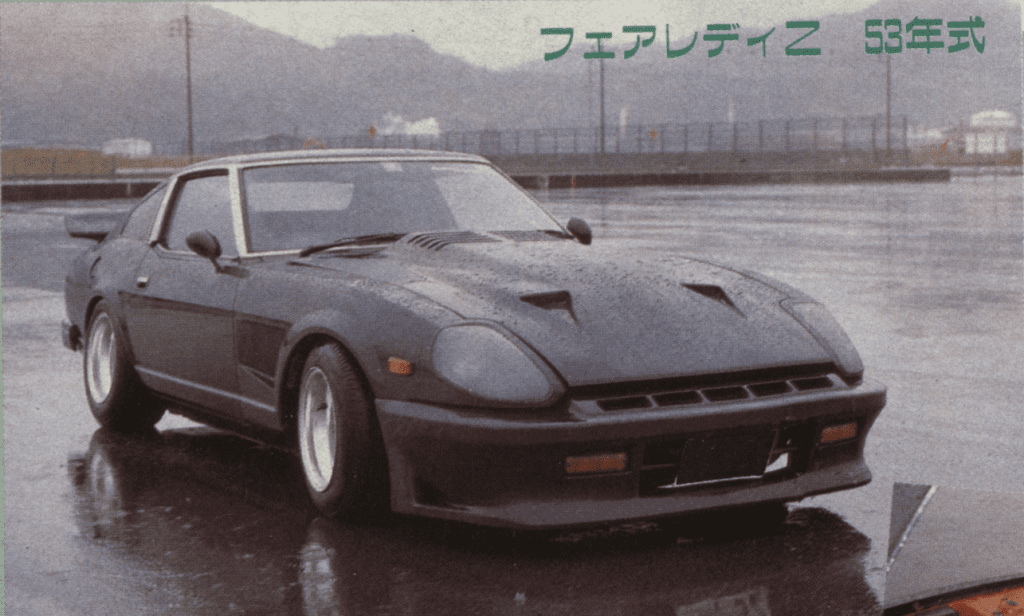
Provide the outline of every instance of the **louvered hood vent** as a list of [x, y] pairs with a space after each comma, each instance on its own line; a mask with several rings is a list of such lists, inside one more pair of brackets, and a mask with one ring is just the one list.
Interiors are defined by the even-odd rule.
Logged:
[[491, 243], [501, 241], [483, 234], [467, 231], [454, 231], [452, 232], [432, 232], [415, 234], [408, 237], [403, 243], [414, 245], [429, 250], [437, 251], [451, 244], [470, 243]]

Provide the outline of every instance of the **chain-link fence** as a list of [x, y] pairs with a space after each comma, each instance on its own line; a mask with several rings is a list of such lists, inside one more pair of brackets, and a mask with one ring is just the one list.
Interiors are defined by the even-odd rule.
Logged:
[[[843, 151], [858, 152], [900, 151], [907, 149], [907, 121], [905, 117], [893, 118], [888, 124], [883, 116], [863, 118], [821, 118], [678, 124], [636, 125], [606, 128], [602, 139], [600, 127], [461, 131], [449, 131], [434, 135], [414, 134], [375, 134], [371, 131], [362, 134], [330, 137], [302, 138], [278, 135], [257, 139], [199, 143], [196, 148], [196, 154], [235, 154], [319, 146], [330, 148], [395, 148], [457, 151], [490, 156], [538, 155], [543, 154], [734, 152], [738, 153]], [[155, 151], [162, 154], [181, 154], [185, 143], [159, 144]]]

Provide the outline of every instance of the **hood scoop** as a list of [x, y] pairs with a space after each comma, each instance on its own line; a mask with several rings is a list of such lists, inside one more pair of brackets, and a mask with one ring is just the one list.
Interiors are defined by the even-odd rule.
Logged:
[[694, 292], [727, 306], [745, 318], [745, 315], [739, 310], [721, 287], [714, 285], [688, 283], [684, 283], [683, 286]]
[[450, 232], [434, 232], [420, 233], [409, 236], [403, 243], [414, 245], [429, 250], [438, 251], [451, 244], [468, 243], [491, 243], [501, 241], [486, 235], [470, 231], [452, 231]]
[[573, 309], [571, 294], [565, 290], [526, 294], [520, 296], [520, 299], [524, 302], [543, 309], [552, 310], [565, 310], [574, 322], [577, 322], [576, 316]]

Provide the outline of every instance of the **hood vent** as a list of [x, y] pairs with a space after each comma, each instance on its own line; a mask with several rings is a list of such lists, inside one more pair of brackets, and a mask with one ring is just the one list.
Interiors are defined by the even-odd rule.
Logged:
[[565, 310], [575, 323], [576, 317], [572, 305], [572, 298], [570, 293], [565, 290], [528, 294], [519, 297], [522, 301], [537, 307], [550, 310]]
[[494, 231], [493, 234], [516, 242], [527, 241], [545, 241], [567, 239], [567, 235], [559, 231], [537, 230], [513, 230], [509, 231]]
[[694, 292], [727, 306], [736, 312], [741, 316], [745, 316], [735, 305], [722, 288], [715, 285], [696, 284], [690, 283], [684, 283], [683, 286]]
[[498, 242], [499, 240], [482, 234], [469, 231], [454, 231], [452, 232], [432, 232], [416, 234], [409, 237], [404, 243], [415, 245], [425, 249], [437, 251], [450, 244], [467, 243], [479, 243]]

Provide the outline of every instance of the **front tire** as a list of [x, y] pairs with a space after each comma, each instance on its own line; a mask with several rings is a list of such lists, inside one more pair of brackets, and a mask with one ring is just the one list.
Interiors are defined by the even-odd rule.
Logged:
[[107, 303], [101, 300], [96, 306], [88, 326], [83, 361], [83, 369], [86, 392], [91, 411], [100, 425], [119, 431], [135, 431], [153, 427], [164, 414], [164, 409], [149, 393], [142, 384], [130, 363], [127, 352], [118, 327]]
[[386, 463], [370, 396], [355, 365], [338, 345], [331, 343], [315, 348], [306, 359], [299, 390], [297, 420], [297, 434], [301, 464], [310, 496], [317, 508], [326, 515], [352, 519], [365, 519], [382, 510], [387, 503], [388, 485]]

